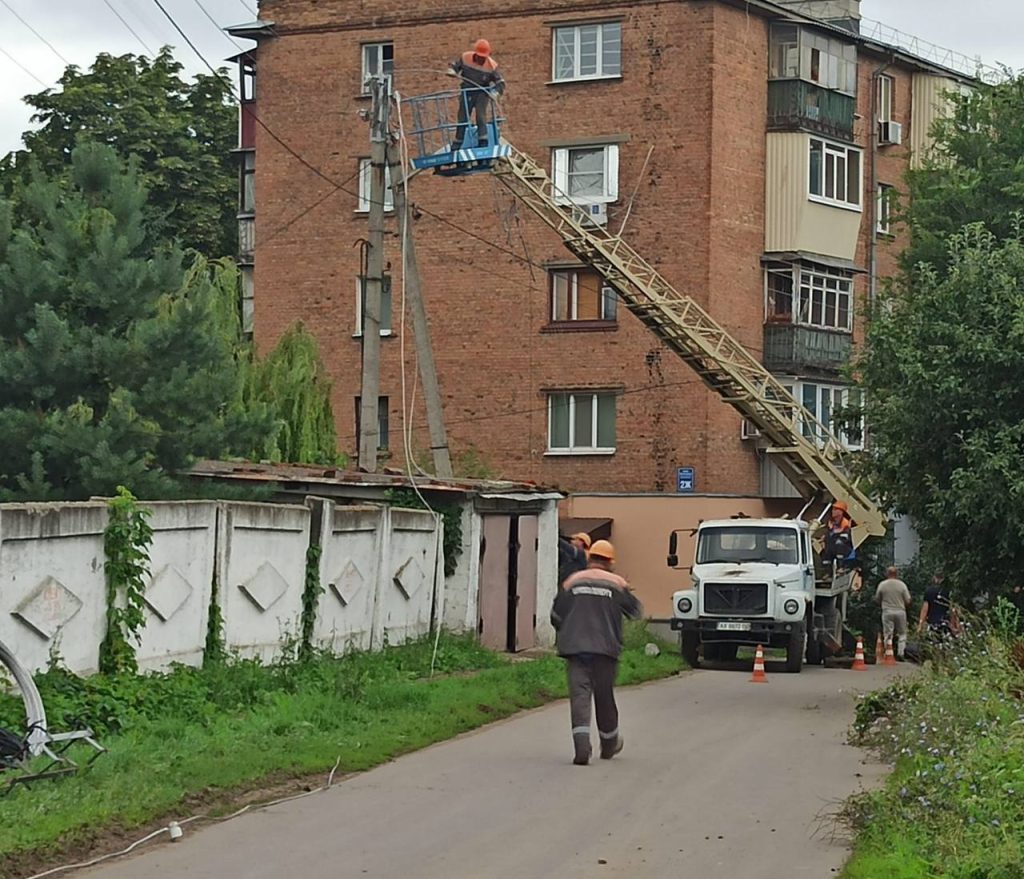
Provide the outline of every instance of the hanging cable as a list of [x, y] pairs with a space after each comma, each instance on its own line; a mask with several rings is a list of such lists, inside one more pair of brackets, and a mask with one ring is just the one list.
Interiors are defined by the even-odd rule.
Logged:
[[2, 47], [0, 47], [0, 54], [2, 54], [29, 76], [45, 88], [50, 88], [51, 86], [46, 82], [35, 74]]
[[66, 65], [70, 65], [72, 63], [63, 55], [40, 33], [27, 21], [5, 0], [0, 0], [0, 5], [2, 5], [23, 25], [43, 43], [47, 46], [54, 55]]
[[111, 0], [102, 0], [110, 10], [143, 47], [150, 56], [154, 56], [154, 52], [131, 25], [112, 4]]
[[221, 35], [234, 44], [235, 47], [242, 51], [243, 46], [228, 33], [223, 28], [206, 9], [201, 0], [194, 0], [195, 3], [207, 19], [211, 22]]

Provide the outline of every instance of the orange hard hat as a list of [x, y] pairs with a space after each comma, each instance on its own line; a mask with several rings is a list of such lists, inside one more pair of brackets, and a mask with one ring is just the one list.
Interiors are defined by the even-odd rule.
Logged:
[[832, 505], [833, 509], [837, 509], [844, 512], [850, 511], [846, 502], [842, 500], [837, 500]]
[[572, 539], [581, 541], [588, 550], [591, 546], [591, 538], [589, 534], [585, 532], [580, 532], [572, 535]]
[[594, 542], [590, 549], [589, 556], [606, 560], [611, 562], [615, 562], [615, 551], [611, 542], [602, 539]]
[[491, 53], [491, 47], [488, 41], [484, 39], [478, 39], [474, 46], [474, 53], [484, 57], [489, 57]]

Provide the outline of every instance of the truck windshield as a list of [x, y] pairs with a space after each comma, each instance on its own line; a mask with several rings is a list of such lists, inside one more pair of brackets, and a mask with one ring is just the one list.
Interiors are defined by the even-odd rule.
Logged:
[[757, 562], [780, 564], [799, 564], [799, 536], [797, 530], [784, 528], [751, 527], [739, 525], [727, 527], [702, 529], [699, 534], [696, 564]]

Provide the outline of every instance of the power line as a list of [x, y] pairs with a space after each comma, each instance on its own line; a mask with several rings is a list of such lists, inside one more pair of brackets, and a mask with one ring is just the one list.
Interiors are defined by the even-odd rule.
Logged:
[[47, 89], [51, 87], [50, 85], [35, 74], [2, 47], [0, 45], [0, 54], [2, 54], [29, 76], [45, 88]]
[[0, 0], [0, 3], [55, 54], [59, 59], [67, 65], [72, 63], [64, 56], [44, 37], [30, 24], [5, 0]]
[[124, 26], [139, 42], [150, 56], [155, 56], [154, 52], [130, 24], [113, 5], [111, 0], [102, 0], [105, 4]]
[[252, 15], [257, 15], [257, 12], [253, 9], [243, 0], [239, 0], [239, 2], [247, 12]]
[[177, 22], [164, 6], [160, 0], [153, 0], [154, 3], [168, 20], [177, 32], [186, 43], [211, 72], [216, 78], [224, 78], [223, 73], [215, 69], [178, 24]]
[[205, 16], [214, 26], [223, 37], [233, 43], [237, 49], [242, 49], [242, 45], [223, 29], [208, 11], [200, 0], [193, 0]]

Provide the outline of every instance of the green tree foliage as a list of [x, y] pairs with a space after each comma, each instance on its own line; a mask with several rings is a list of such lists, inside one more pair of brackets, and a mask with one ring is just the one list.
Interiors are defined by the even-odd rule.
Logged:
[[259, 446], [273, 429], [269, 413], [255, 400], [242, 405], [247, 366], [231, 336], [236, 332], [225, 301], [234, 267], [199, 260], [186, 269], [181, 251], [170, 247], [151, 248], [147, 231], [147, 191], [134, 168], [125, 168], [110, 147], [87, 143], [74, 149], [67, 179], [34, 173], [21, 189], [16, 204], [0, 202], [0, 496], [9, 499], [83, 498], [95, 494], [112, 495], [117, 485], [129, 485], [140, 498], [174, 494], [174, 474], [196, 457], [223, 457]]
[[151, 193], [147, 213], [151, 243], [172, 240], [213, 258], [233, 254], [236, 249], [237, 172], [231, 152], [237, 140], [237, 112], [230, 104], [231, 88], [227, 76], [198, 75], [190, 82], [181, 77], [182, 66], [174, 60], [167, 46], [155, 57], [100, 54], [88, 72], [69, 65], [59, 82], [60, 87], [27, 96], [24, 100], [35, 110], [33, 120], [39, 127], [22, 135], [26, 149], [10, 155], [0, 163], [0, 190], [12, 197], [33, 166], [54, 178], [70, 173], [72, 152], [79, 143], [91, 141], [112, 146], [122, 158], [136, 160], [140, 180]]
[[908, 173], [909, 200], [905, 216], [911, 235], [911, 243], [902, 256], [904, 268], [909, 271], [922, 261], [942, 270], [948, 263], [947, 241], [968, 223], [980, 222], [1000, 238], [1012, 234], [1012, 215], [1024, 205], [1024, 81], [1024, 75], [995, 85], [980, 85], [969, 94], [950, 94], [951, 113], [937, 122], [933, 130], [936, 145], [919, 168]]
[[923, 264], [893, 284], [868, 328], [867, 344], [857, 364], [867, 393], [866, 412], [872, 440], [867, 462], [875, 488], [897, 511], [910, 515], [930, 549], [936, 553], [962, 597], [1020, 582], [1024, 552], [1024, 453], [1024, 242], [1020, 215], [1012, 220], [1012, 235], [1002, 239], [977, 223], [950, 238], [943, 269]]
[[314, 339], [299, 322], [281, 337], [277, 345], [264, 360], [256, 362], [251, 372], [247, 397], [254, 402], [267, 405], [274, 416], [277, 429], [272, 439], [253, 451], [257, 457], [277, 461], [317, 464], [341, 464], [337, 451], [335, 424], [330, 399], [331, 385]]

